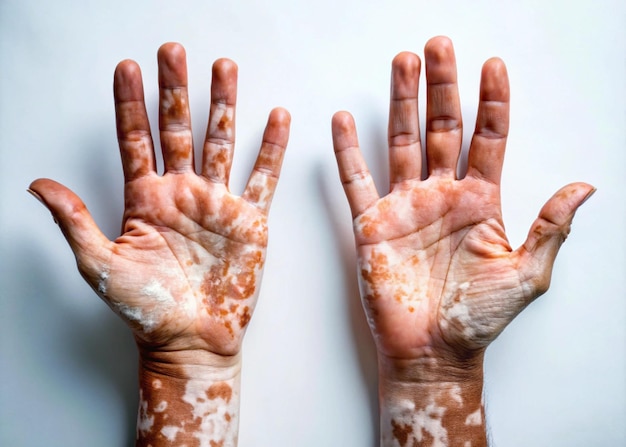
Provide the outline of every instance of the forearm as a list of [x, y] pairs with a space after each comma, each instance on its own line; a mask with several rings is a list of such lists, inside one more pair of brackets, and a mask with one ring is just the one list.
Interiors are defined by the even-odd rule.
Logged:
[[239, 414], [241, 355], [226, 358], [205, 353], [191, 353], [175, 358], [174, 363], [168, 354], [150, 353], [140, 353], [139, 386], [140, 399], [138, 413], [136, 446], [145, 447], [149, 446], [156, 447], [190, 445], [198, 445], [210, 447], [233, 447], [237, 445]]
[[482, 396], [483, 387], [482, 360], [480, 369], [472, 367], [467, 371], [460, 370], [443, 374], [439, 373], [435, 376], [431, 373], [436, 370], [435, 361], [431, 359], [424, 362], [401, 361], [385, 359], [379, 359], [379, 390], [381, 437], [381, 447], [485, 447], [487, 444], [484, 411]]

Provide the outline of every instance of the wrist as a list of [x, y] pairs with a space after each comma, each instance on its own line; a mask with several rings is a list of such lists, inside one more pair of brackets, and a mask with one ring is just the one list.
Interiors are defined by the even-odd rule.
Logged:
[[484, 350], [473, 352], [463, 356], [438, 353], [429, 348], [424, 348], [418, 355], [412, 358], [404, 358], [389, 356], [379, 352], [378, 357], [379, 376], [383, 379], [396, 382], [422, 384], [483, 382], [483, 370]]
[[140, 350], [139, 389], [140, 394], [137, 427], [137, 446], [148, 446], [157, 447], [187, 445], [217, 445], [225, 447], [233, 447], [237, 445], [237, 437], [239, 416], [241, 356], [224, 357], [202, 351], [168, 352], [146, 352]]
[[410, 359], [401, 359], [379, 358], [379, 392], [381, 439], [381, 447], [417, 446], [415, 447], [441, 445], [482, 447], [487, 445], [483, 399], [483, 375], [481, 354], [479, 363], [477, 358], [467, 362], [465, 369], [462, 363], [450, 362], [432, 358]]
[[149, 349], [139, 346], [139, 360], [141, 369], [165, 377], [194, 379], [213, 375], [217, 380], [221, 377], [228, 378], [235, 375], [239, 375], [241, 369], [242, 357], [240, 352], [234, 355], [221, 355], [202, 349], [173, 350], [169, 351]]

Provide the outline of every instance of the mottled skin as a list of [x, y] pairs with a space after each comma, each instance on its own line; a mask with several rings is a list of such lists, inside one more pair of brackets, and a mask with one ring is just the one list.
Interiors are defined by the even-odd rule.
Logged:
[[[450, 39], [439, 37], [430, 40], [425, 47], [427, 90], [426, 143], [426, 178], [422, 177], [422, 151], [418, 115], [418, 84], [421, 62], [414, 53], [401, 53], [393, 60], [389, 132], [390, 193], [380, 198], [359, 150], [354, 121], [347, 112], [339, 112], [334, 116], [332, 125], [334, 145], [341, 179], [352, 211], [364, 308], [378, 349], [380, 370], [381, 413], [390, 415], [402, 400], [414, 402], [416, 412], [436, 400], [439, 407], [445, 408], [443, 417], [445, 434], [437, 441], [415, 425], [408, 434], [407, 427], [392, 418], [381, 418], [383, 446], [441, 445], [478, 447], [486, 445], [483, 417], [478, 430], [476, 424], [463, 424], [468, 416], [481, 408], [483, 351], [523, 308], [548, 288], [554, 259], [569, 230], [575, 211], [594, 191], [592, 185], [573, 183], [562, 188], [542, 208], [523, 245], [514, 251], [510, 246], [505, 234], [500, 205], [500, 179], [509, 124], [509, 83], [504, 63], [495, 57], [483, 65], [476, 127], [469, 151], [467, 170], [460, 179], [456, 174], [462, 139], [462, 122], [454, 53]], [[445, 390], [456, 386], [462, 387], [464, 398], [461, 405], [446, 394]]]
[[[194, 403], [186, 402], [184, 396], [198, 396], [199, 402], [220, 398], [206, 393], [218, 384], [230, 387], [228, 422], [237, 420], [239, 373], [241, 341], [257, 300], [267, 244], [267, 214], [278, 178], [289, 131], [290, 117], [285, 109], [274, 109], [270, 114], [257, 160], [246, 189], [240, 198], [229, 192], [228, 183], [234, 145], [237, 68], [234, 62], [223, 58], [214, 63], [211, 90], [211, 108], [200, 174], [195, 173], [188, 95], [185, 51], [181, 45], [170, 43], [162, 46], [158, 53], [160, 98], [159, 125], [165, 172], [157, 175], [154, 150], [145, 105], [140, 69], [134, 61], [122, 61], [115, 70], [114, 85], [118, 137], [125, 180], [125, 204], [122, 235], [113, 241], [108, 240], [98, 228], [81, 200], [67, 188], [51, 180], [39, 179], [32, 183], [29, 190], [50, 209], [75, 254], [80, 272], [100, 297], [131, 326], [140, 350], [140, 384], [147, 409], [153, 408], [173, 426], [181, 427], [176, 443], [148, 430], [138, 430], [138, 445], [203, 445], [236, 445], [237, 423], [212, 428], [223, 433], [200, 433], [203, 415], [193, 415]], [[161, 386], [152, 388], [155, 378]]]

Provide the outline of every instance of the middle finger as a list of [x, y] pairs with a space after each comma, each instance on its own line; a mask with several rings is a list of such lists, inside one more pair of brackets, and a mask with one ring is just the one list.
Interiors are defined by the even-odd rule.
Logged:
[[159, 124], [161, 144], [164, 160], [165, 172], [182, 172], [193, 169], [193, 146], [187, 84], [187, 71], [185, 49], [178, 43], [166, 43], [160, 47], [158, 52], [159, 82], [160, 91], [159, 100]]
[[457, 80], [456, 63], [452, 43], [447, 37], [435, 37], [426, 44], [425, 53], [427, 88], [426, 148], [429, 175], [435, 174], [455, 177], [457, 163], [461, 148], [462, 138], [462, 119]]

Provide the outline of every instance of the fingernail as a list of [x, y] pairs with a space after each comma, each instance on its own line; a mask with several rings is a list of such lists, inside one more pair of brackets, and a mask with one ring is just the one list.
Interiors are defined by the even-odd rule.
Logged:
[[[32, 190], [33, 189], [28, 188], [27, 191], [29, 193], [35, 198], [42, 204], [50, 211], [50, 210], [47, 205], [39, 194]], [[55, 216], [54, 215], [52, 216], [55, 223], [56, 224], [58, 225], [58, 222]]]
[[43, 199], [39, 194], [32, 190], [33, 189], [28, 188], [27, 191], [29, 193], [47, 208], [47, 206]]
[[580, 205], [584, 204], [590, 197], [594, 195], [597, 190], [596, 188], [592, 186], [592, 188], [589, 192], [581, 202]]

